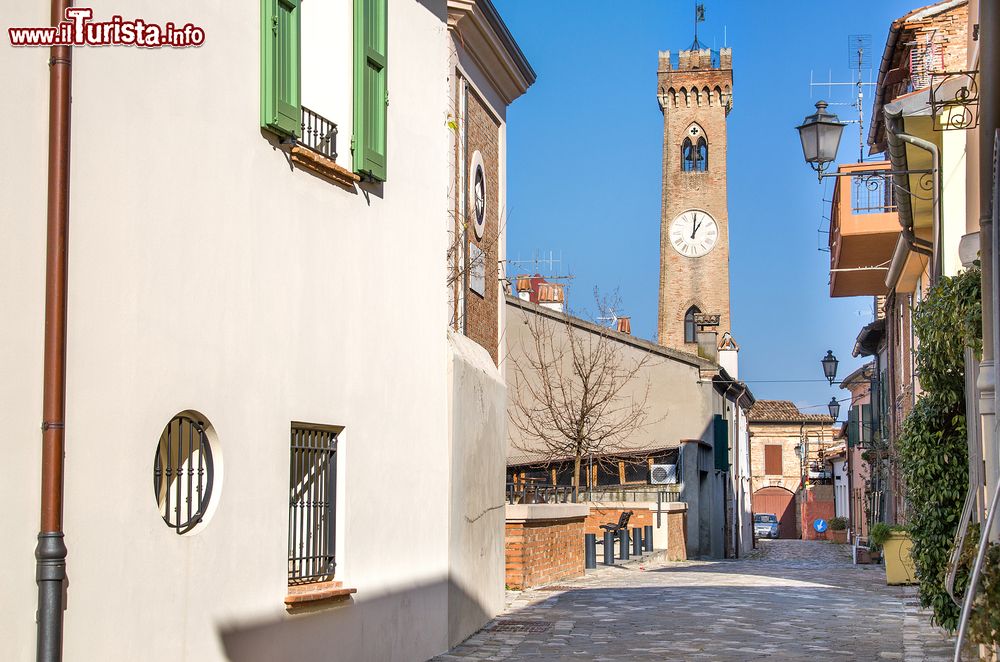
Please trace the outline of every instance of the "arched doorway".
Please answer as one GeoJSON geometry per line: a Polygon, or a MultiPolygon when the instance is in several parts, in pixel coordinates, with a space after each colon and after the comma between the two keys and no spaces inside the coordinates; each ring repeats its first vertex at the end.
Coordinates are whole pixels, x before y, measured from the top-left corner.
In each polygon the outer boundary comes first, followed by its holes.
{"type": "Polygon", "coordinates": [[[779,520],[779,538],[798,538],[794,498],[794,494],[788,490],[780,487],[766,487],[760,489],[753,494],[752,503],[754,513],[766,513],[775,514],[779,520]]]}

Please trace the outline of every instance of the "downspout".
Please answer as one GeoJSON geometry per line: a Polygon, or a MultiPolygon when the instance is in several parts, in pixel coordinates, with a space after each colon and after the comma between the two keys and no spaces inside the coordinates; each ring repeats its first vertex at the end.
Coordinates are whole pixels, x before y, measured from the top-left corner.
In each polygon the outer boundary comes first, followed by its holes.
{"type": "MultiPolygon", "coordinates": [[[[36,549],[36,581],[38,586],[36,659],[40,662],[57,662],[62,659],[64,595],[67,550],[64,543],[63,522],[65,381],[69,202],[70,131],[71,123],[72,52],[69,45],[51,47],[49,65],[50,78],[47,195],[47,226],[44,343],[40,528],[36,549]]],[[[51,0],[51,25],[56,26],[64,19],[66,9],[72,6],[72,0],[51,0]]]]}
{"type": "MultiPolygon", "coordinates": [[[[936,283],[941,274],[940,169],[940,157],[938,147],[930,142],[902,132],[902,112],[892,113],[886,107],[883,111],[888,154],[894,171],[893,180],[896,191],[910,191],[909,176],[904,172],[908,169],[905,151],[905,144],[909,144],[929,152],[931,156],[932,200],[932,229],[934,241],[928,242],[915,236],[913,229],[913,221],[910,194],[896,196],[901,232],[906,247],[915,252],[930,256],[932,260],[931,277],[932,285],[936,283]]],[[[887,286],[894,290],[905,261],[907,251],[898,243],[886,279],[887,286]]]]}

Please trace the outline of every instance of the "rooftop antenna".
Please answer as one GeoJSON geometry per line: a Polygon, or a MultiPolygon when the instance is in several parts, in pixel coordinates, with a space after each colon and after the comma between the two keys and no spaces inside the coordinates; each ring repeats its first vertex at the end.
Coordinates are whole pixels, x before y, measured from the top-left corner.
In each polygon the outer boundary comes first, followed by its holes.
{"type": "Polygon", "coordinates": [[[811,71],[810,76],[810,97],[814,87],[827,87],[829,96],[833,96],[833,87],[844,86],[856,88],[853,102],[829,102],[830,106],[839,105],[851,106],[856,109],[858,114],[858,120],[845,120],[849,123],[857,123],[859,131],[859,163],[864,161],[865,140],[864,127],[864,88],[874,86],[875,82],[871,81],[872,63],[872,34],[853,34],[848,36],[848,66],[851,71],[851,81],[832,81],[832,71],[828,71],[828,82],[815,82],[811,71]],[[868,74],[868,80],[864,81],[866,70],[868,74]]]}
{"type": "Polygon", "coordinates": [[[509,267],[513,267],[518,271],[523,271],[526,266],[532,272],[531,276],[537,274],[542,276],[548,280],[570,280],[575,277],[571,275],[558,275],[557,268],[561,271],[562,255],[561,250],[557,259],[553,250],[549,250],[547,257],[545,251],[534,250],[532,258],[526,259],[521,259],[519,254],[517,259],[508,259],[506,262],[509,267]]]}

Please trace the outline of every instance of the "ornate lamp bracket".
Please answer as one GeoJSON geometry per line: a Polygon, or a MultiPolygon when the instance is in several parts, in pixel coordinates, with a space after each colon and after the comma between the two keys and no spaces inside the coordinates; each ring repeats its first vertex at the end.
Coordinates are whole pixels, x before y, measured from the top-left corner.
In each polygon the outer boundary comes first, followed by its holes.
{"type": "Polygon", "coordinates": [[[979,102],[980,98],[977,80],[978,71],[957,71],[951,72],[930,73],[930,82],[929,98],[935,131],[975,129],[979,122],[979,102]],[[958,88],[952,91],[956,84],[958,88]]]}

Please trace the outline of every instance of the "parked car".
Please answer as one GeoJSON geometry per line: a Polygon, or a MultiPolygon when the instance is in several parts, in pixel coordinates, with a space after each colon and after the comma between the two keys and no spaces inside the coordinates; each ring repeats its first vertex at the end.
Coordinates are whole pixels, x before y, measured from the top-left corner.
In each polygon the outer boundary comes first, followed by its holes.
{"type": "Polygon", "coordinates": [[[777,539],[779,536],[779,520],[775,514],[762,513],[754,515],[754,529],[755,535],[759,538],[768,538],[777,539]]]}

